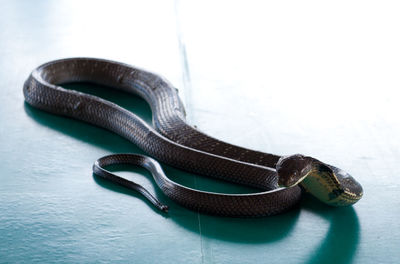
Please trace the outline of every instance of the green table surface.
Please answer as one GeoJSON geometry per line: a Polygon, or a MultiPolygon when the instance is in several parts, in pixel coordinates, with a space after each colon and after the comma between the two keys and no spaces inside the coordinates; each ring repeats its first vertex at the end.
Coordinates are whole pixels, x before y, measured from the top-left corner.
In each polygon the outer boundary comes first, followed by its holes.
{"type": "MultiPolygon", "coordinates": [[[[400,150],[399,92],[400,84],[400,20],[398,3],[386,1],[280,1],[276,2],[152,1],[8,1],[0,0],[0,263],[86,263],[90,262],[143,263],[399,263],[400,259],[400,150]],[[279,216],[250,219],[225,218],[200,214],[177,205],[160,192],[146,172],[136,168],[113,168],[121,175],[138,181],[152,190],[170,209],[168,215],[161,214],[134,193],[94,177],[90,168],[96,159],[107,154],[122,152],[141,152],[136,146],[111,132],[77,121],[52,115],[32,108],[24,103],[22,85],[32,69],[49,60],[77,56],[101,57],[132,64],[163,75],[179,89],[187,111],[187,121],[206,133],[235,144],[280,155],[299,153],[310,155],[346,170],[361,182],[364,188],[364,196],[354,207],[334,208],[323,205],[311,197],[304,196],[298,209],[279,216]]],[[[104,87],[85,84],[74,84],[66,87],[95,94],[122,105],[151,123],[151,111],[143,100],[123,93],[111,92],[104,87]]],[[[166,173],[175,180],[190,187],[219,192],[247,192],[246,188],[182,172],[163,164],[166,173]]]]}

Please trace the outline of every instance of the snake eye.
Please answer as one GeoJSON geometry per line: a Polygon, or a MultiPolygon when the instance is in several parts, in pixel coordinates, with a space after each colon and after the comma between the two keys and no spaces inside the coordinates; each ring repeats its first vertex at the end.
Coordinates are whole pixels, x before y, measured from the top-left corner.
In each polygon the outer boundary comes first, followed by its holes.
{"type": "Polygon", "coordinates": [[[278,185],[282,187],[288,187],[293,186],[299,183],[307,174],[310,171],[312,160],[313,159],[299,154],[294,154],[296,155],[286,156],[282,157],[277,163],[276,168],[278,175],[278,185]]]}

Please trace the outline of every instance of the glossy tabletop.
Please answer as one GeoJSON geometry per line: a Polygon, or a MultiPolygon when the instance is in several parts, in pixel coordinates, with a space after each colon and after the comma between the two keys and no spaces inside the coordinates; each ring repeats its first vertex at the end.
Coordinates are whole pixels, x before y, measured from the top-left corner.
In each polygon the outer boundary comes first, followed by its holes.
{"type": "MultiPolygon", "coordinates": [[[[0,263],[335,263],[398,263],[400,259],[400,117],[399,97],[400,79],[400,7],[396,1],[337,1],[333,2],[307,1],[250,2],[246,1],[27,1],[0,1],[0,263]],[[77,121],[49,114],[33,108],[24,103],[22,86],[31,71],[40,64],[54,59],[79,56],[105,58],[138,66],[162,75],[178,88],[186,109],[188,122],[206,133],[234,144],[281,155],[303,153],[344,169],[351,174],[364,186],[364,197],[352,207],[331,209],[305,194],[298,208],[282,215],[250,219],[216,217],[187,210],[167,198],[155,185],[147,172],[133,167],[117,167],[113,170],[125,177],[134,179],[152,190],[170,209],[169,214],[161,214],[133,192],[109,183],[93,175],[91,169],[93,162],[103,155],[122,152],[144,153],[126,140],[108,131],[77,121]]],[[[151,123],[151,110],[142,99],[103,87],[86,84],[72,84],[65,87],[94,94],[117,103],[151,123]]],[[[168,176],[184,185],[208,191],[240,193],[254,190],[180,171],[162,164],[168,176]]]]}

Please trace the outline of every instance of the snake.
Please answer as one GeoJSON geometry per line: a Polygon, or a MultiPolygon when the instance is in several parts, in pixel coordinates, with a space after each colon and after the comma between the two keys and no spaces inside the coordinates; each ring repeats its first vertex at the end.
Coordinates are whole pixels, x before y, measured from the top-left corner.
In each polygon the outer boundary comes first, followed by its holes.
{"type": "Polygon", "coordinates": [[[180,98],[178,89],[161,76],[146,70],[127,64],[104,59],[79,57],[54,60],[43,64],[34,69],[24,83],[23,90],[25,101],[33,107],[58,115],[80,120],[111,131],[134,143],[148,155],[130,153],[112,154],[98,159],[93,166],[94,174],[140,193],[159,209],[167,213],[169,207],[163,204],[141,185],[118,176],[107,170],[107,166],[118,164],[131,164],[145,168],[151,173],[157,185],[167,197],[186,208],[208,214],[232,217],[257,217],[275,215],[288,211],[298,205],[303,193],[309,193],[330,206],[349,206],[358,201],[363,195],[362,186],[347,172],[312,157],[300,154],[281,156],[244,148],[213,138],[187,123],[184,105],[180,98]],[[61,87],[65,84],[78,82],[91,83],[108,87],[112,90],[119,90],[141,97],[149,104],[152,114],[152,124],[148,124],[130,111],[114,103],[93,95],[61,87]],[[165,174],[159,162],[193,173],[256,188],[257,192],[245,193],[226,193],[210,192],[187,187],[168,178],[165,174]]]}

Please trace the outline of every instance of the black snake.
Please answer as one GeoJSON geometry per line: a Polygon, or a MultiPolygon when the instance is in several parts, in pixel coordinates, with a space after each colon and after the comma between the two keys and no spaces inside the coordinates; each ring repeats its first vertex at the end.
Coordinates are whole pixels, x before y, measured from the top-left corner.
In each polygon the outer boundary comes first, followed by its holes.
{"type": "Polygon", "coordinates": [[[106,171],[103,167],[117,163],[129,163],[142,166],[152,173],[157,184],[168,197],[186,207],[206,213],[237,217],[274,215],[288,210],[298,203],[302,190],[299,185],[326,203],[338,206],[353,204],[362,197],[362,187],[353,177],[339,169],[310,157],[295,155],[283,157],[251,150],[225,143],[204,134],[186,123],[184,107],[175,88],[160,76],[126,64],[101,59],[87,58],[68,58],[45,63],[34,70],[26,81],[23,89],[26,102],[35,107],[52,113],[79,119],[112,131],[128,139],[157,160],[184,170],[258,188],[263,192],[247,194],[225,194],[200,191],[183,186],[172,181],[165,176],[159,164],[153,159],[145,156],[132,154],[117,154],[104,157],[95,162],[93,169],[96,174],[140,192],[161,210],[167,209],[142,187],[106,171]],[[58,85],[72,82],[88,82],[104,85],[140,96],[150,105],[153,115],[153,128],[132,113],[115,104],[95,96],[63,88],[58,85]]]}

